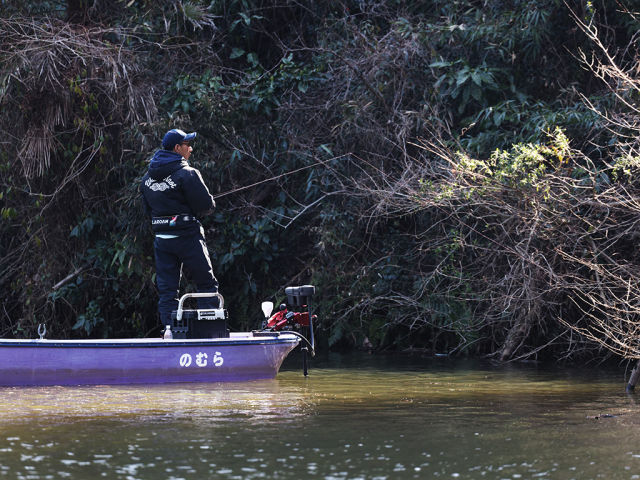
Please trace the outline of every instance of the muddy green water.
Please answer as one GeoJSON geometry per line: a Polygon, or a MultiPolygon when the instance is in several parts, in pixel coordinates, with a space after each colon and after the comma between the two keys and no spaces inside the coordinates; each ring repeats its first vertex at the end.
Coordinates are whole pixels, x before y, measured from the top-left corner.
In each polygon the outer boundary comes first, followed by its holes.
{"type": "Polygon", "coordinates": [[[381,479],[424,478],[481,479],[640,479],[640,404],[638,395],[624,393],[624,370],[589,367],[583,369],[529,365],[496,366],[482,361],[333,354],[312,359],[309,378],[302,377],[298,352],[292,352],[276,380],[228,384],[196,384],[143,386],[0,388],[0,477],[22,479],[206,479],[381,479]],[[603,414],[617,415],[609,418],[588,418],[603,414]]]}

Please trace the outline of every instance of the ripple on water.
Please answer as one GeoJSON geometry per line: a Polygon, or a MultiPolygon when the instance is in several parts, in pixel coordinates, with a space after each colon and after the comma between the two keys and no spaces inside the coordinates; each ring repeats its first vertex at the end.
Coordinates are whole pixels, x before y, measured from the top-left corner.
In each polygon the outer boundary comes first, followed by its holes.
{"type": "Polygon", "coordinates": [[[599,475],[629,479],[640,470],[640,450],[634,451],[627,446],[640,444],[635,396],[624,395],[619,372],[573,370],[530,366],[496,366],[479,362],[451,362],[354,355],[329,358],[312,365],[309,378],[302,377],[298,364],[287,364],[276,380],[236,384],[12,388],[0,389],[0,476],[23,478],[95,478],[105,476],[119,478],[302,478],[308,476],[325,479],[388,478],[595,478],[599,475]],[[611,412],[624,415],[603,419],[586,418],[611,412]]]}

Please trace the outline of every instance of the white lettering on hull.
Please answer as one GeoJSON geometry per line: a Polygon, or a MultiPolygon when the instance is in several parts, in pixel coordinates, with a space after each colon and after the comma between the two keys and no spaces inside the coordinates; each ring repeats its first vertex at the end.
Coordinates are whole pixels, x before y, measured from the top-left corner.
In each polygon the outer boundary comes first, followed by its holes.
{"type": "MultiPolygon", "coordinates": [[[[196,357],[195,365],[199,367],[203,367],[207,366],[208,362],[208,354],[203,352],[199,352],[196,357]]],[[[189,353],[185,353],[180,357],[179,361],[180,367],[190,367],[192,363],[192,357],[189,353]]],[[[216,367],[220,367],[224,362],[221,352],[216,352],[212,359],[212,365],[216,367]]]]}

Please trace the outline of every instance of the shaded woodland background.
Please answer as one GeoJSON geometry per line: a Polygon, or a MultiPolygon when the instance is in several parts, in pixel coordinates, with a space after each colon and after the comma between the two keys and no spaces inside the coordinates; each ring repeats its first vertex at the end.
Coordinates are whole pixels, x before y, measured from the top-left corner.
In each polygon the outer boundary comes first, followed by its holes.
{"type": "Polygon", "coordinates": [[[151,230],[138,198],[138,184],[165,131],[175,127],[198,132],[191,163],[200,170],[218,204],[217,212],[203,221],[214,266],[234,329],[258,328],[262,300],[282,301],[285,286],[311,283],[317,286],[318,340],[323,347],[490,356],[500,360],[638,358],[640,260],[636,245],[640,234],[638,64],[639,1],[328,0],[324,1],[266,0],[83,0],[37,1],[0,0],[0,295],[0,333],[3,337],[34,338],[39,324],[45,322],[51,338],[153,336],[159,333],[151,230]]]}

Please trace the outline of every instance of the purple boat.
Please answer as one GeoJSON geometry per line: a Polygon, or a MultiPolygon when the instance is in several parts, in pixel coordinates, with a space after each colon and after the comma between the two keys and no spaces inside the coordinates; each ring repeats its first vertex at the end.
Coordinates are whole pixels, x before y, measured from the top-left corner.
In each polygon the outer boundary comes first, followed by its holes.
{"type": "Polygon", "coordinates": [[[259,337],[252,333],[231,333],[229,338],[168,340],[159,339],[94,340],[0,340],[0,385],[57,385],[201,382],[240,381],[246,380],[274,378],[287,354],[298,345],[300,338],[293,334],[277,332],[271,335],[257,331],[259,337]]]}
{"type": "MultiPolygon", "coordinates": [[[[52,340],[43,338],[46,331],[40,332],[40,339],[32,340],[0,339],[0,386],[116,384],[150,384],[180,382],[207,382],[240,381],[274,378],[286,356],[303,340],[310,346],[313,355],[313,343],[296,331],[307,326],[313,338],[308,306],[308,296],[312,294],[312,286],[286,288],[289,302],[295,306],[303,307],[303,313],[290,311],[283,305],[274,317],[286,319],[270,327],[269,316],[274,305],[266,301],[263,308],[266,319],[262,331],[230,334],[226,328],[227,313],[223,308],[212,310],[182,310],[183,301],[187,296],[198,297],[204,294],[188,294],[182,298],[173,319],[172,338],[93,340],[52,340]]],[[[307,367],[306,355],[307,347],[303,346],[303,365],[305,376],[307,367]]]]}

